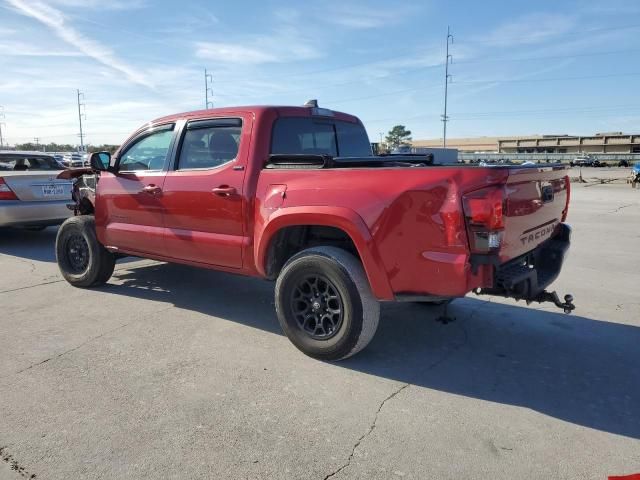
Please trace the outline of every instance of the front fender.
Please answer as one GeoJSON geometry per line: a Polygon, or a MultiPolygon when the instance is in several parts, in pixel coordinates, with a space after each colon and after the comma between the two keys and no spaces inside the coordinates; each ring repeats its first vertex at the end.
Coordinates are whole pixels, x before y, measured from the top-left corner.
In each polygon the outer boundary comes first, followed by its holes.
{"type": "Polygon", "coordinates": [[[261,229],[255,230],[254,247],[254,256],[257,270],[262,276],[266,276],[265,269],[269,245],[278,231],[286,227],[306,225],[335,227],[344,231],[352,240],[362,261],[366,273],[374,296],[380,300],[393,300],[394,296],[381,258],[371,235],[364,221],[355,211],[344,207],[318,206],[297,206],[279,209],[269,216],[261,229]]]}

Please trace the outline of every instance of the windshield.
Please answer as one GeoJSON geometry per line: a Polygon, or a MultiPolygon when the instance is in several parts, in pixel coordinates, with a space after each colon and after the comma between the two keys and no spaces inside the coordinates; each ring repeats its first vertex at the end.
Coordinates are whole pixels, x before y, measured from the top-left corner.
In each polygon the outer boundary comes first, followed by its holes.
{"type": "Polygon", "coordinates": [[[276,154],[331,155],[330,156],[354,157],[373,156],[372,151],[366,131],[362,124],[330,119],[320,119],[304,117],[286,117],[276,120],[273,130],[271,153],[276,154]]]}

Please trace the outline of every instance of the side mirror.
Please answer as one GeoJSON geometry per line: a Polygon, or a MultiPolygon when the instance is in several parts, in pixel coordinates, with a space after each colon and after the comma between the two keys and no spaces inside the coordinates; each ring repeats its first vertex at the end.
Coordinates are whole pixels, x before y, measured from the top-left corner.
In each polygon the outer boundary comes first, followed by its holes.
{"type": "Polygon", "coordinates": [[[91,168],[98,171],[105,171],[109,169],[111,157],[110,153],[105,151],[100,152],[95,152],[91,154],[89,160],[91,168]]]}

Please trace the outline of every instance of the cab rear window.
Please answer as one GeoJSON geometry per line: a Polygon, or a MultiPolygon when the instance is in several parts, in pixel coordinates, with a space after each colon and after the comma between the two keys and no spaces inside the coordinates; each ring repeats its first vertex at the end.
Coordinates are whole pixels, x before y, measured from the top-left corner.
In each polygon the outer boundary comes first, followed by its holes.
{"type": "Polygon", "coordinates": [[[320,119],[304,117],[284,117],[276,120],[273,130],[271,154],[298,155],[325,155],[347,157],[354,157],[373,156],[372,151],[366,131],[360,123],[353,123],[337,120],[320,119]]]}

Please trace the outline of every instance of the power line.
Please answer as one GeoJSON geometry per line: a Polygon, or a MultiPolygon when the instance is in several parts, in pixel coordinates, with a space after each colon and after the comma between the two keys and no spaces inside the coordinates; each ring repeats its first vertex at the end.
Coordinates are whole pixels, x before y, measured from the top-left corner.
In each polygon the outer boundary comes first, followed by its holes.
{"type": "MultiPolygon", "coordinates": [[[[511,58],[505,57],[480,57],[475,60],[456,60],[456,65],[465,65],[482,64],[494,62],[520,62],[555,59],[562,59],[581,58],[595,56],[625,54],[640,52],[640,50],[621,50],[570,55],[555,55],[511,58]]],[[[273,93],[270,95],[277,96],[288,95],[299,92],[308,92],[312,90],[326,90],[333,87],[357,84],[362,84],[362,78],[358,78],[360,79],[335,83],[325,83],[315,86],[305,86],[304,88],[288,89],[286,91],[273,93]]],[[[435,65],[426,66],[397,70],[393,72],[373,77],[372,80],[383,80],[411,73],[415,73],[427,70],[440,68],[444,65],[442,62],[435,65]]],[[[253,95],[230,95],[236,98],[253,98],[253,95]]],[[[493,81],[486,81],[486,83],[493,83],[493,81]]],[[[378,63],[373,61],[371,64],[378,63]]],[[[287,78],[291,78],[288,74],[287,78]]],[[[500,80],[503,82],[508,80],[500,80]]],[[[462,82],[456,82],[457,84],[462,82]]]]}
{"type": "MultiPolygon", "coordinates": [[[[559,38],[577,36],[584,36],[591,33],[603,31],[611,32],[611,27],[596,27],[589,29],[583,29],[579,31],[570,32],[566,32],[559,35],[559,38]]],[[[490,44],[488,45],[497,44],[496,39],[487,38],[483,39],[480,37],[475,39],[469,38],[462,38],[463,44],[467,43],[476,45],[477,44],[490,44]]],[[[522,35],[518,35],[511,37],[499,37],[500,44],[507,44],[513,42],[525,42],[529,38],[522,35]]],[[[616,26],[615,31],[640,28],[640,24],[629,24],[631,25],[616,26]]]]}
{"type": "MultiPolygon", "coordinates": [[[[607,112],[610,115],[630,114],[631,113],[640,112],[640,105],[610,105],[606,106],[582,107],[573,107],[531,110],[490,111],[474,112],[456,112],[456,119],[495,118],[509,116],[530,116],[541,115],[545,116],[549,114],[562,115],[580,113],[584,116],[593,115],[600,116],[607,112]]],[[[406,120],[412,120],[432,117],[438,113],[433,111],[415,115],[402,117],[406,120]]],[[[366,119],[365,124],[397,121],[397,118],[388,118],[366,119]]]]}
{"type": "MultiPolygon", "coordinates": [[[[514,83],[528,83],[557,81],[570,80],[596,79],[605,78],[612,78],[626,76],[640,76],[640,72],[626,72],[614,74],[592,75],[548,78],[526,79],[515,79],[511,80],[507,79],[483,80],[471,81],[461,81],[455,82],[456,85],[465,84],[491,84],[514,83]]],[[[348,103],[354,101],[365,100],[379,98],[417,91],[425,91],[424,87],[417,87],[370,95],[358,97],[352,97],[336,100],[328,100],[324,102],[327,104],[337,104],[348,103]]],[[[441,88],[435,84],[429,87],[430,89],[441,88]]]]}
{"type": "Polygon", "coordinates": [[[534,78],[530,79],[511,79],[475,80],[455,82],[458,84],[470,84],[505,83],[517,83],[546,82],[553,81],[576,80],[593,79],[608,78],[628,76],[636,76],[640,75],[640,72],[622,72],[624,73],[619,73],[596,75],[569,76],[565,77],[534,78]]]}

